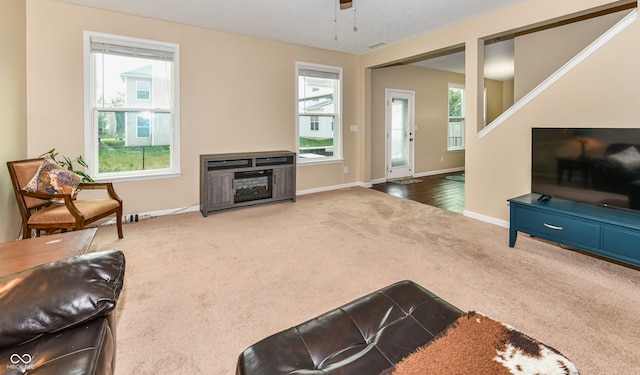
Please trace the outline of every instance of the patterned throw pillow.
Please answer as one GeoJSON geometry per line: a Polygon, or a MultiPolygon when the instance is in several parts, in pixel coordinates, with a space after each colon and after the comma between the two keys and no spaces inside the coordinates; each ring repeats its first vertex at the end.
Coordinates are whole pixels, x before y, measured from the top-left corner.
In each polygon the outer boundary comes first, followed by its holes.
{"type": "MultiPolygon", "coordinates": [[[[31,192],[55,194],[59,193],[66,194],[71,194],[74,200],[77,195],[77,188],[82,179],[80,176],[60,166],[50,157],[46,156],[43,161],[38,170],[31,180],[24,188],[25,191],[31,192]]],[[[64,199],[51,199],[56,203],[64,203],[64,199]]]]}

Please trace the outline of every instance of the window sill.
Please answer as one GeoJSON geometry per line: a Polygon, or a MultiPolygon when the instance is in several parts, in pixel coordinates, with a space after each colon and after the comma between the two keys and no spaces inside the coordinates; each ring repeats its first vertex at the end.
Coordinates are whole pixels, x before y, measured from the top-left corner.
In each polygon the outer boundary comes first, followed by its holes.
{"type": "Polygon", "coordinates": [[[139,181],[172,178],[176,178],[181,176],[181,172],[166,172],[164,173],[145,174],[131,175],[113,175],[105,176],[93,177],[96,182],[120,182],[139,181]]]}
{"type": "Polygon", "coordinates": [[[344,159],[343,158],[327,159],[322,160],[314,159],[308,160],[310,159],[304,159],[298,158],[297,163],[298,166],[309,166],[327,164],[332,164],[343,163],[344,159]]]}

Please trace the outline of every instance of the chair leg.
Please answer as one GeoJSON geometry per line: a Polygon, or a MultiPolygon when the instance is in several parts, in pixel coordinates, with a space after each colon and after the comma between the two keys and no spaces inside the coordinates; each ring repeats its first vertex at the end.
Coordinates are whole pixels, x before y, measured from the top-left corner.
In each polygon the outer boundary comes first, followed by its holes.
{"type": "Polygon", "coordinates": [[[117,219],[117,228],[119,240],[123,238],[122,221],[122,212],[119,212],[118,211],[116,221],[117,219]]]}

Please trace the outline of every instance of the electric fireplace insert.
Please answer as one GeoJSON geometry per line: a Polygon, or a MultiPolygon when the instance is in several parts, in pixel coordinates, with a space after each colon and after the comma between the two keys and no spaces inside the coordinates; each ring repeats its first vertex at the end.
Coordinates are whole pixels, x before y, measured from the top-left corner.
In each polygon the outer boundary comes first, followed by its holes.
{"type": "Polygon", "coordinates": [[[272,187],[273,181],[273,169],[267,169],[265,170],[259,170],[235,172],[234,175],[233,185],[234,195],[234,203],[246,202],[256,200],[272,198],[273,191],[272,187]]]}

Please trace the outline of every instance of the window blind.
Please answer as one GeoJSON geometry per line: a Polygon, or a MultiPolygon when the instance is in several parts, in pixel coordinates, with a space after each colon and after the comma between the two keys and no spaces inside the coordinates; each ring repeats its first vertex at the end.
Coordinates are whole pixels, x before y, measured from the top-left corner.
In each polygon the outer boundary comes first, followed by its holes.
{"type": "Polygon", "coordinates": [[[175,54],[174,49],[150,46],[134,43],[118,42],[117,44],[98,38],[91,38],[91,42],[90,44],[92,53],[99,53],[123,56],[130,57],[134,57],[164,61],[173,61],[175,54]]]}
{"type": "Polygon", "coordinates": [[[341,77],[339,77],[339,73],[336,72],[322,71],[317,70],[300,68],[299,71],[299,75],[303,77],[311,77],[316,78],[333,79],[337,80],[341,77]]]}

